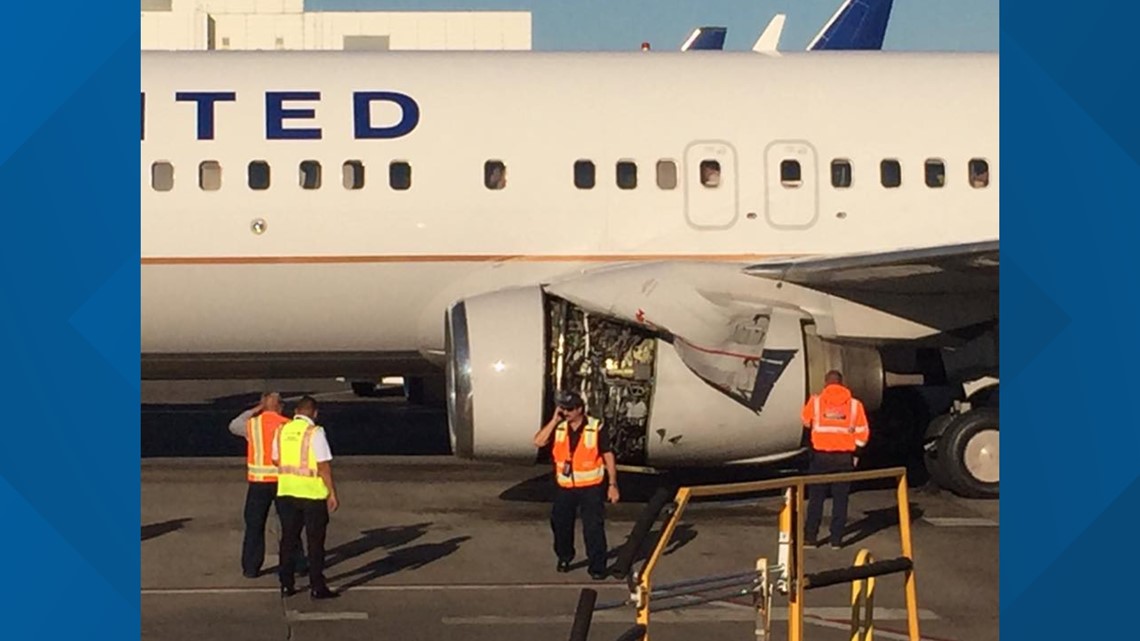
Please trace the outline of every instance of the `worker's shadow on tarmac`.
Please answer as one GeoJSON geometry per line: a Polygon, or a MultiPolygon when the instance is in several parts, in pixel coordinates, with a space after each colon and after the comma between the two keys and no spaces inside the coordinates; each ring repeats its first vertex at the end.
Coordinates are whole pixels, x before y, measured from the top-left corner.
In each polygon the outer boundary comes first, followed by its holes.
{"type": "MultiPolygon", "coordinates": [[[[862,541],[881,531],[897,527],[899,523],[898,508],[892,507],[865,512],[863,518],[847,525],[843,541],[844,545],[849,546],[862,541]]],[[[916,504],[910,502],[909,511],[909,517],[912,524],[923,516],[924,510],[916,504]]]]}
{"type": "MultiPolygon", "coordinates": [[[[689,523],[679,523],[675,528],[672,536],[663,553],[666,556],[670,555],[684,547],[694,540],[698,535],[698,531],[689,523]]],[[[644,540],[640,550],[634,555],[632,565],[635,566],[647,560],[651,551],[655,548],[663,530],[658,526],[649,533],[644,540]]],[[[630,538],[627,534],[623,543],[610,549],[607,553],[608,564],[612,566],[614,562],[621,553],[630,543],[630,538]]],[[[583,559],[570,565],[571,570],[580,569],[588,566],[588,559],[583,559]]]]}
{"type": "Polygon", "coordinates": [[[192,520],[191,518],[180,518],[162,522],[141,526],[141,541],[146,541],[182,529],[186,523],[192,520]]]}
{"type": "Polygon", "coordinates": [[[469,540],[471,536],[459,536],[437,543],[421,544],[393,550],[384,557],[359,568],[330,577],[330,581],[338,584],[341,589],[349,589],[367,584],[376,579],[402,571],[419,569],[431,563],[449,556],[458,550],[461,544],[469,540]]]}
{"type": "Polygon", "coordinates": [[[347,542],[330,549],[326,553],[326,568],[331,568],[378,549],[390,550],[404,546],[424,536],[433,524],[428,522],[413,525],[391,526],[362,531],[357,539],[347,542]]]}

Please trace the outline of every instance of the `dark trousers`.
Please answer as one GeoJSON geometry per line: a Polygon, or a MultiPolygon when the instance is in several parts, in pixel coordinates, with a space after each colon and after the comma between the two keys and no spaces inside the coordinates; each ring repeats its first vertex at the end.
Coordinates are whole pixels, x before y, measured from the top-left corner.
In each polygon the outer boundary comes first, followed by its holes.
{"type": "Polygon", "coordinates": [[[264,562],[265,552],[265,530],[270,508],[275,503],[277,491],[277,482],[249,482],[245,503],[244,512],[245,527],[241,559],[243,573],[248,576],[259,575],[264,562]]]}
{"type": "Polygon", "coordinates": [[[583,528],[583,536],[591,573],[604,573],[606,569],[607,545],[604,524],[604,506],[606,487],[603,483],[589,488],[558,488],[552,505],[551,524],[554,536],[554,550],[559,560],[570,562],[575,556],[574,539],[574,527],[577,514],[580,509],[583,528]]]}
{"type": "Polygon", "coordinates": [[[311,589],[318,590],[328,588],[324,575],[325,540],[329,516],[325,499],[316,500],[282,496],[278,498],[278,507],[282,522],[282,533],[280,550],[279,579],[283,587],[294,588],[294,577],[296,565],[302,553],[300,532],[305,531],[308,545],[308,565],[311,589]]]}
{"type": "MultiPolygon", "coordinates": [[[[812,485],[808,487],[808,503],[805,527],[806,542],[816,542],[822,517],[823,507],[827,492],[830,486],[833,501],[830,534],[830,544],[840,545],[846,525],[850,483],[834,483],[830,484],[812,485]]],[[[830,452],[812,451],[809,467],[809,474],[845,472],[854,470],[853,452],[830,452]]]]}

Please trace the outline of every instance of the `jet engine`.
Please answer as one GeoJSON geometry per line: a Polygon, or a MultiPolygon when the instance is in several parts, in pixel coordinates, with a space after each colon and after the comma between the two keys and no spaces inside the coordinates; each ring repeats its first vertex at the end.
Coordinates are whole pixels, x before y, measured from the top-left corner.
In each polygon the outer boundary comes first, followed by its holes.
{"type": "Polygon", "coordinates": [[[454,454],[467,458],[530,462],[536,457],[532,437],[551,415],[553,391],[570,388],[583,393],[589,414],[605,420],[619,463],[665,467],[772,461],[796,455],[805,441],[799,413],[810,391],[820,389],[825,371],[841,368],[849,385],[870,411],[880,404],[884,378],[881,358],[876,348],[828,342],[816,336],[809,316],[786,306],[758,306],[742,316],[724,319],[719,331],[682,336],[648,323],[639,324],[591,313],[536,286],[496,291],[464,299],[451,306],[446,315],[447,387],[450,430],[454,454]]]}

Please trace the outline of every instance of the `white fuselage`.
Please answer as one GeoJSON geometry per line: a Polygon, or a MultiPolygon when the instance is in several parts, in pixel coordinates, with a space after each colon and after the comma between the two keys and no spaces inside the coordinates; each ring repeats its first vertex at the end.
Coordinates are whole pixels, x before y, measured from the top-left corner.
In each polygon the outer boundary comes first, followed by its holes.
{"type": "MultiPolygon", "coordinates": [[[[998,61],[996,55],[966,54],[808,53],[777,57],[756,54],[334,53],[143,53],[142,85],[145,101],[140,173],[142,217],[142,355],[257,353],[421,352],[428,355],[442,351],[444,309],[459,298],[508,286],[531,284],[608,263],[666,259],[756,262],[773,256],[847,253],[998,238],[998,61]],[[399,92],[419,105],[418,123],[406,136],[365,140],[354,137],[354,92],[399,92]],[[320,92],[319,100],[288,100],[285,109],[313,109],[313,117],[284,119],[285,129],[320,128],[320,139],[267,139],[267,92],[320,92]],[[199,139],[198,105],[174,99],[178,92],[234,92],[234,100],[214,103],[214,139],[199,139]],[[271,187],[257,192],[246,185],[249,162],[266,161],[271,169],[271,187]],[[495,191],[484,186],[484,163],[499,160],[507,166],[507,187],[495,191]],[[351,190],[342,185],[342,163],[358,160],[365,168],[364,188],[351,190]],[[221,167],[220,190],[199,188],[199,163],[215,160],[221,167]],[[300,162],[318,160],[323,171],[319,190],[300,187],[300,162]],[[411,165],[411,188],[396,191],[388,183],[392,161],[411,165]],[[158,161],[174,166],[173,189],[152,189],[152,165],[158,161]],[[597,180],[592,190],[575,187],[574,163],[593,161],[597,180]],[[903,179],[896,189],[880,184],[880,162],[897,158],[903,179]],[[615,181],[618,161],[637,163],[637,187],[621,190],[615,181]],[[989,187],[973,188],[966,175],[971,158],[988,163],[989,187]],[[945,187],[927,187],[923,165],[930,158],[945,163],[945,187]],[[832,187],[831,164],[836,158],[851,162],[851,187],[832,187]],[[700,184],[700,163],[717,160],[722,176],[716,190],[700,184]],[[658,161],[676,163],[676,188],[658,187],[658,161]],[[780,162],[799,162],[800,183],[781,184],[780,162]],[[250,230],[257,219],[265,222],[263,234],[250,230]]],[[[387,128],[401,119],[393,103],[374,103],[368,125],[387,128]]]]}

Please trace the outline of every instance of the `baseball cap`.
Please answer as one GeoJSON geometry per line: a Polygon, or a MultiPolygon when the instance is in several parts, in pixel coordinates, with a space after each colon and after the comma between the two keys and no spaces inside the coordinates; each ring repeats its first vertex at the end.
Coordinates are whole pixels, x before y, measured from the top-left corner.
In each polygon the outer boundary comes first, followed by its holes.
{"type": "Polygon", "coordinates": [[[560,407],[567,409],[576,409],[584,406],[583,398],[577,392],[571,391],[560,391],[555,394],[555,403],[560,407]]]}

